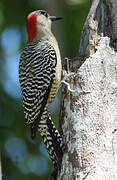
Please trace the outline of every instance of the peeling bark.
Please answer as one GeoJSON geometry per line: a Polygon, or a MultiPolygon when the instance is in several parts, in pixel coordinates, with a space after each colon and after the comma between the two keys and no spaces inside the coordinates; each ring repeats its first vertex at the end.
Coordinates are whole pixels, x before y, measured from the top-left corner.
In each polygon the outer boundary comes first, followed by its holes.
{"type": "Polygon", "coordinates": [[[84,57],[85,55],[86,49],[89,43],[90,35],[90,29],[89,25],[93,19],[97,21],[98,21],[98,32],[99,34],[103,33],[104,35],[109,37],[111,42],[110,42],[113,47],[116,48],[117,38],[117,1],[115,0],[93,0],[93,2],[90,11],[88,15],[85,23],[84,26],[81,38],[80,46],[79,51],[79,56],[84,57]]]}
{"type": "Polygon", "coordinates": [[[94,0],[92,6],[85,24],[83,34],[81,40],[81,44],[79,52],[80,56],[87,57],[78,70],[71,74],[68,71],[68,75],[64,69],[64,73],[66,77],[65,81],[70,85],[71,91],[64,87],[63,97],[63,101],[61,111],[62,126],[64,137],[64,142],[67,147],[67,149],[63,156],[61,171],[58,177],[58,180],[116,180],[117,178],[117,54],[113,47],[109,46],[116,37],[117,33],[114,33],[116,29],[116,23],[112,24],[112,29],[113,35],[109,30],[107,35],[107,29],[105,19],[104,21],[103,34],[108,36],[103,36],[99,33],[102,26],[101,26],[103,18],[99,19],[98,15],[101,11],[102,3],[106,13],[103,17],[108,21],[111,17],[108,16],[107,6],[112,12],[112,17],[116,17],[115,11],[111,8],[114,8],[115,9],[117,2],[113,0],[108,1],[104,0],[94,0]]]}

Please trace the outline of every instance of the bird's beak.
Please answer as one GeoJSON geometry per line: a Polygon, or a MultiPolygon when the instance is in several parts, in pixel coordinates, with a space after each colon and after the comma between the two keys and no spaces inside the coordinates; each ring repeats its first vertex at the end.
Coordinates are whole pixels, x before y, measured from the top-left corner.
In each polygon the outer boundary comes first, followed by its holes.
{"type": "Polygon", "coordinates": [[[64,19],[63,18],[55,16],[51,16],[49,17],[53,23],[53,21],[64,19]]]}

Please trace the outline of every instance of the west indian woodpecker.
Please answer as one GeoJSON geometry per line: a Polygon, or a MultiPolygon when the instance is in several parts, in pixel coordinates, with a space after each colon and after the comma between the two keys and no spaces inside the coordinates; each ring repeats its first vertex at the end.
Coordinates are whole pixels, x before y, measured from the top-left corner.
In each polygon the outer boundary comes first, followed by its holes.
{"type": "Polygon", "coordinates": [[[49,154],[52,161],[56,170],[60,169],[62,158],[63,153],[62,150],[63,144],[62,139],[51,118],[49,110],[49,104],[52,103],[56,96],[58,89],[59,84],[61,80],[61,59],[58,44],[56,39],[51,31],[51,26],[52,22],[62,19],[60,17],[50,16],[46,11],[42,10],[38,10],[29,14],[27,18],[27,25],[26,23],[28,38],[28,43],[25,47],[21,55],[19,67],[19,76],[22,93],[23,98],[24,116],[25,114],[26,123],[30,125],[31,129],[31,136],[33,140],[36,136],[37,131],[39,131],[47,148],[49,154]]]}

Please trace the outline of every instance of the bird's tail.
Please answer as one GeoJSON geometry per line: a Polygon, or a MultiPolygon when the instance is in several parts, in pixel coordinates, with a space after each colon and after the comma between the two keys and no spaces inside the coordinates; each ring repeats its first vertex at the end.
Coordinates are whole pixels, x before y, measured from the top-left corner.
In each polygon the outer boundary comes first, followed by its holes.
{"type": "Polygon", "coordinates": [[[47,149],[51,159],[55,168],[55,169],[60,170],[62,159],[63,153],[62,149],[63,145],[61,136],[57,129],[56,128],[52,120],[51,119],[50,115],[49,117],[46,111],[44,111],[44,112],[38,126],[38,130],[40,133],[42,137],[47,149]]]}

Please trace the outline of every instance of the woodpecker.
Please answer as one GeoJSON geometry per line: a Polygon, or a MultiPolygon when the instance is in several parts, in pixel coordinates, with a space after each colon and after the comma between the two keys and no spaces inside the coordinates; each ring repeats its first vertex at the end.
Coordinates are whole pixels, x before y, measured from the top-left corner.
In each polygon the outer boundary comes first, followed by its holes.
{"type": "Polygon", "coordinates": [[[56,169],[60,168],[62,157],[63,152],[62,151],[62,139],[59,133],[51,119],[49,110],[49,106],[54,100],[56,96],[58,89],[59,84],[61,80],[61,58],[59,49],[58,44],[56,39],[51,31],[51,25],[54,21],[62,19],[62,18],[54,16],[50,16],[46,11],[42,10],[38,10],[33,12],[28,15],[26,25],[28,37],[28,42],[23,51],[20,58],[19,69],[19,77],[23,98],[24,115],[26,120],[26,123],[30,125],[31,129],[31,136],[33,140],[36,136],[37,131],[39,131],[46,146],[49,153],[51,159],[56,169]]]}

